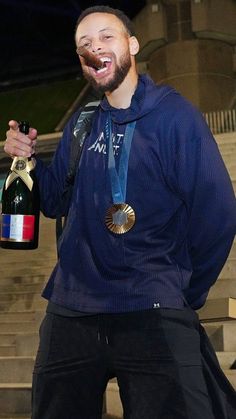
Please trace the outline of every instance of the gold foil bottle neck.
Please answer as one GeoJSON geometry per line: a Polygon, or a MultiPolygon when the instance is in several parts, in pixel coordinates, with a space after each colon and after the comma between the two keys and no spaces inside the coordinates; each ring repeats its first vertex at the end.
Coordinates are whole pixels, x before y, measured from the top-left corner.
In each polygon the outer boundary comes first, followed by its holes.
{"type": "Polygon", "coordinates": [[[30,159],[26,157],[22,157],[16,156],[18,157],[14,157],[11,167],[11,172],[7,178],[6,181],[5,185],[5,189],[7,190],[14,180],[18,178],[21,178],[30,191],[32,190],[33,186],[33,181],[30,175],[30,172],[34,169],[35,165],[35,163],[34,159],[30,159]]]}

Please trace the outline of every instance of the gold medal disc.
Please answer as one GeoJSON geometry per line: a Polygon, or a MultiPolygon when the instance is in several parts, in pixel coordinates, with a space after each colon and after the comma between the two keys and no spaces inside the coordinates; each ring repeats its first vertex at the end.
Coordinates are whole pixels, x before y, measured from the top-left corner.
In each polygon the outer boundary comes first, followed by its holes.
{"type": "Polygon", "coordinates": [[[125,203],[120,203],[122,204],[113,204],[107,211],[105,219],[105,223],[108,229],[112,232],[118,234],[123,234],[127,232],[132,228],[135,223],[135,212],[132,207],[125,203]]]}

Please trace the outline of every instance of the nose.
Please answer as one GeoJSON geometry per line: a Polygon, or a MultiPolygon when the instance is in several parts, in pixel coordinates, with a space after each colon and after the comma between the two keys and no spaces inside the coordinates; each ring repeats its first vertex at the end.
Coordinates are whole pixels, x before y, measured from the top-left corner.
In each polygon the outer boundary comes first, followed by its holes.
{"type": "Polygon", "coordinates": [[[93,53],[97,53],[101,51],[102,49],[101,42],[98,40],[93,40],[92,45],[91,43],[91,48],[93,53]]]}

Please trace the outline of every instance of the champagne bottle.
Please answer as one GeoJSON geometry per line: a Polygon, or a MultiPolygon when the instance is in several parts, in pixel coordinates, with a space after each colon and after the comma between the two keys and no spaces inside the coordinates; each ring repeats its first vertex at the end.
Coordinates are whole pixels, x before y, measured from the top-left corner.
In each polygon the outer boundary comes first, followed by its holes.
{"type": "MultiPolygon", "coordinates": [[[[19,157],[14,157],[11,167],[4,184],[2,194],[2,212],[1,235],[1,247],[8,249],[20,249],[24,250],[31,249],[36,249],[38,245],[39,217],[40,213],[40,202],[38,185],[34,170],[35,164],[33,158],[19,157]]],[[[25,121],[19,122],[19,128],[21,132],[27,135],[29,132],[29,123],[25,121]]]]}

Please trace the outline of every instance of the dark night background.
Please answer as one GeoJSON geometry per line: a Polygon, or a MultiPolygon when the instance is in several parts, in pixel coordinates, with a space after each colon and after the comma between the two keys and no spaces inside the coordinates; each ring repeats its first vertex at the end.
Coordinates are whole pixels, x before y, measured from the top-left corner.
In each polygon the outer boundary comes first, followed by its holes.
{"type": "Polygon", "coordinates": [[[78,59],[75,53],[74,36],[74,29],[76,21],[82,10],[88,7],[100,4],[105,4],[113,7],[122,9],[130,18],[134,17],[145,5],[147,1],[141,0],[92,1],[70,0],[66,1],[62,0],[58,1],[48,0],[0,0],[0,90],[8,88],[18,80],[40,79],[40,75],[43,77],[57,75],[69,75],[79,71],[79,64],[78,59]]]}

